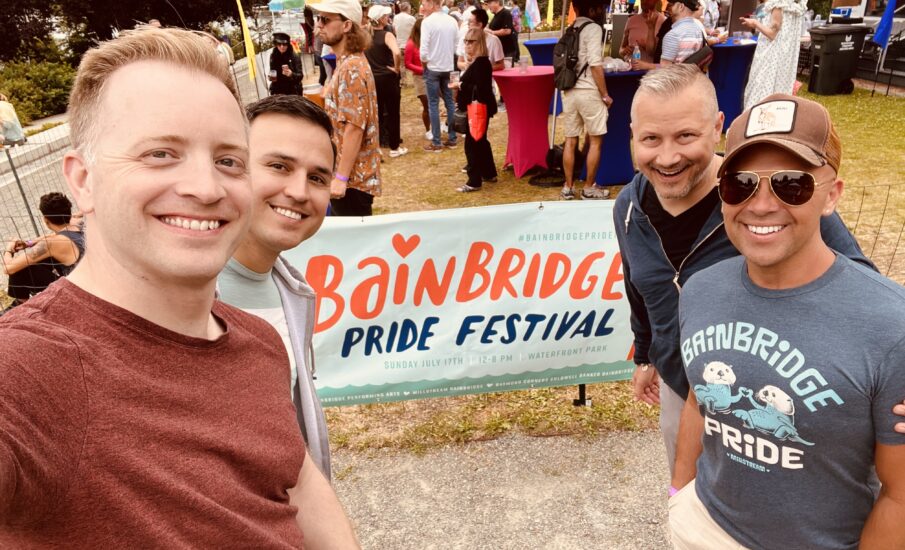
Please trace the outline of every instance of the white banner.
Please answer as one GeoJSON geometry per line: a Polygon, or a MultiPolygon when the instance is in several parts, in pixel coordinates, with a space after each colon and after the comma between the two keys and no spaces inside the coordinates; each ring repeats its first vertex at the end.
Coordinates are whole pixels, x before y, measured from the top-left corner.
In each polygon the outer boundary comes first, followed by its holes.
{"type": "Polygon", "coordinates": [[[326,406],[501,391],[531,387],[554,386],[630,378],[632,341],[620,259],[612,221],[612,201],[533,203],[352,218],[329,217],[315,237],[284,255],[302,271],[318,295],[315,347],[318,392],[326,406]]]}

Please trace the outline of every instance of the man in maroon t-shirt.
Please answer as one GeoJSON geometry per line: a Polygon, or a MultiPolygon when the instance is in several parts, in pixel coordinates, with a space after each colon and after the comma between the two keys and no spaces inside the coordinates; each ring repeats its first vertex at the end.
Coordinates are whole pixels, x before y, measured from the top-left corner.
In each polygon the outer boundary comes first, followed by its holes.
{"type": "Polygon", "coordinates": [[[86,253],[73,273],[0,320],[0,337],[6,351],[0,359],[0,548],[72,548],[135,547],[358,548],[354,533],[331,487],[306,453],[286,387],[289,382],[288,360],[278,334],[264,322],[214,299],[216,279],[246,230],[251,199],[246,124],[231,75],[204,39],[186,30],[150,29],[124,33],[83,56],[68,108],[74,150],[64,155],[63,168],[70,190],[86,219],[86,253]]]}

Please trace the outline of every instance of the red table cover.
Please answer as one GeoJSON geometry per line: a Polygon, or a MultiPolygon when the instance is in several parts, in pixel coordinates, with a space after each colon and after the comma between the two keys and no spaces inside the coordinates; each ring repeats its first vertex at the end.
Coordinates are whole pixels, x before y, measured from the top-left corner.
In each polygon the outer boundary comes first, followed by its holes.
{"type": "Polygon", "coordinates": [[[516,177],[520,177],[528,170],[535,166],[546,167],[546,154],[549,148],[548,129],[548,109],[554,89],[553,66],[529,66],[525,74],[517,67],[493,73],[505,103],[509,126],[506,164],[512,163],[516,177]]]}

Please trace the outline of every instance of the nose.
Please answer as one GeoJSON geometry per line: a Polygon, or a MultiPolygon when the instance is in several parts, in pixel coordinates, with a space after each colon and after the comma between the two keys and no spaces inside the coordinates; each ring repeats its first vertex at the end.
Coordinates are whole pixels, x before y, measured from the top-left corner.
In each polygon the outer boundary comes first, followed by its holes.
{"type": "Polygon", "coordinates": [[[298,203],[305,203],[310,197],[309,183],[306,170],[299,170],[294,176],[284,189],[284,194],[289,198],[298,203]]]}
{"type": "Polygon", "coordinates": [[[680,162],[682,157],[678,148],[672,141],[664,140],[661,145],[655,160],[660,167],[669,167],[674,166],[680,162]]]}
{"type": "Polygon", "coordinates": [[[769,213],[778,210],[780,206],[778,201],[771,191],[769,177],[765,176],[760,178],[759,184],[754,195],[746,204],[746,208],[753,213],[760,215],[769,213]]]}
{"type": "Polygon", "coordinates": [[[192,198],[204,205],[212,205],[228,196],[224,180],[226,176],[218,170],[213,160],[209,158],[198,158],[191,162],[186,163],[186,170],[175,187],[176,193],[181,196],[192,198]]]}

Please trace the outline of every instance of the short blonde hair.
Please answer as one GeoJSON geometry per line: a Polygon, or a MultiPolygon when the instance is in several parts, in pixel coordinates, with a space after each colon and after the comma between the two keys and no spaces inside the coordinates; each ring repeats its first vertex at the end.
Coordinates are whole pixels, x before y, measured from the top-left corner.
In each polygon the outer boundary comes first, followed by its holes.
{"type": "Polygon", "coordinates": [[[483,57],[488,57],[488,51],[486,43],[485,31],[482,29],[470,28],[465,35],[465,40],[475,40],[476,52],[475,50],[474,58],[483,57]]]}
{"type": "Polygon", "coordinates": [[[650,71],[641,78],[639,87],[635,94],[631,111],[631,119],[635,120],[635,106],[639,98],[645,94],[649,94],[665,100],[673,98],[688,88],[696,85],[700,92],[698,99],[701,103],[705,104],[707,112],[712,115],[714,121],[719,115],[719,108],[714,86],[708,77],[694,64],[679,64],[669,65],[650,71]]]}
{"type": "Polygon", "coordinates": [[[202,33],[182,29],[145,27],[137,30],[124,31],[115,39],[108,41],[89,51],[82,58],[69,99],[68,115],[70,126],[70,138],[73,148],[81,152],[89,162],[93,161],[95,143],[98,137],[101,99],[107,82],[114,71],[131,63],[142,61],[159,61],[207,74],[224,84],[236,99],[238,109],[243,108],[235,83],[218,53],[212,48],[202,33]]]}

